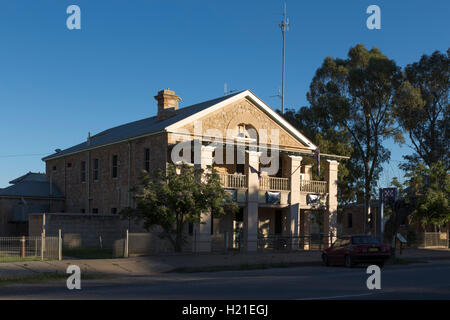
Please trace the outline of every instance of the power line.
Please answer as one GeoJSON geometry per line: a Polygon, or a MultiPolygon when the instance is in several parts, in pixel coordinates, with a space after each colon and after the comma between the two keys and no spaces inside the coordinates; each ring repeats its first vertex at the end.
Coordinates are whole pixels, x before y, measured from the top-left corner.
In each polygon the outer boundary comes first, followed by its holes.
{"type": "Polygon", "coordinates": [[[41,153],[37,154],[21,154],[5,155],[0,155],[0,158],[6,158],[23,157],[39,156],[48,155],[45,153],[41,153]]]}

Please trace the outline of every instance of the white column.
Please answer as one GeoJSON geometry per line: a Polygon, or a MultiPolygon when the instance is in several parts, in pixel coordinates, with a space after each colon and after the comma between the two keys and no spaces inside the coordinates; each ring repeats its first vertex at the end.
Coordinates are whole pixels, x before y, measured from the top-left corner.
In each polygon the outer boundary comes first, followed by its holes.
{"type": "Polygon", "coordinates": [[[261,152],[251,151],[246,151],[246,158],[248,181],[248,192],[247,207],[244,211],[244,231],[245,247],[246,251],[257,251],[258,222],[258,199],[259,179],[257,171],[259,171],[259,163],[261,152]]]}
{"type": "MultiPolygon", "coordinates": [[[[298,156],[289,156],[289,161],[290,195],[289,220],[290,218],[290,235],[294,238],[291,244],[298,244],[299,227],[300,201],[300,177],[301,165],[302,157],[298,156]]],[[[297,249],[299,245],[296,245],[292,248],[297,249]]]]}
{"type": "MultiPolygon", "coordinates": [[[[201,214],[201,222],[194,225],[195,238],[193,251],[198,252],[211,252],[211,213],[201,214]]],[[[194,164],[199,167],[204,170],[207,174],[207,167],[213,165],[213,153],[216,147],[206,146],[201,146],[201,151],[200,164],[194,164]]]]}
{"type": "MultiPolygon", "coordinates": [[[[327,160],[327,165],[325,173],[325,179],[327,183],[328,189],[327,207],[327,211],[324,217],[324,233],[329,236],[331,234],[336,238],[337,232],[337,207],[338,203],[337,198],[338,187],[337,189],[338,175],[338,162],[333,160],[327,160]]],[[[327,247],[329,245],[327,240],[327,242],[323,244],[327,247]]]]}

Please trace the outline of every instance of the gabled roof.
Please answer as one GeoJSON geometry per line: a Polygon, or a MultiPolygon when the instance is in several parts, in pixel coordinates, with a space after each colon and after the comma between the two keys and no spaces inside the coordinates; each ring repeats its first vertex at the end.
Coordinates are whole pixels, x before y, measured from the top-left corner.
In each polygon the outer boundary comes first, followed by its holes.
{"type": "Polygon", "coordinates": [[[30,171],[30,172],[9,182],[11,184],[16,184],[23,181],[34,181],[43,182],[47,181],[45,174],[41,173],[35,173],[30,171]]]}
{"type": "Polygon", "coordinates": [[[174,123],[166,128],[165,128],[167,132],[176,131],[176,129],[181,127],[188,123],[192,122],[199,118],[203,117],[209,113],[216,111],[225,106],[241,99],[246,98],[250,100],[258,107],[277,123],[291,134],[298,140],[307,146],[308,149],[313,150],[318,148],[307,138],[296,129],[280,115],[272,109],[249,90],[245,90],[236,94],[232,96],[228,96],[227,95],[228,99],[217,103],[209,107],[199,111],[181,120],[174,123]]]}
{"type": "Polygon", "coordinates": [[[91,137],[90,140],[53,154],[41,159],[45,161],[67,155],[95,148],[106,145],[120,142],[164,131],[170,132],[175,129],[199,117],[214,111],[222,107],[245,97],[250,99],[270,117],[283,127],[302,143],[307,145],[309,149],[314,150],[316,146],[285,120],[257,97],[250,90],[245,90],[228,95],[176,110],[174,116],[163,120],[158,120],[157,116],[152,117],[118,126],[104,131],[91,137]]]}
{"type": "Polygon", "coordinates": [[[25,197],[48,198],[62,198],[63,196],[55,184],[50,185],[46,178],[44,174],[37,173],[33,173],[29,172],[29,173],[9,182],[13,185],[3,189],[0,189],[0,197],[25,197]]]}

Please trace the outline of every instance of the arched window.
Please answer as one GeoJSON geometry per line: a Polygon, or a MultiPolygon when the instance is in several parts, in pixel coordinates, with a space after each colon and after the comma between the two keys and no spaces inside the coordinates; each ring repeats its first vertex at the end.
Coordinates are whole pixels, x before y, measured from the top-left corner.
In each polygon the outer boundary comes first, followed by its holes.
{"type": "Polygon", "coordinates": [[[258,141],[258,134],[256,130],[253,126],[246,124],[241,123],[241,124],[238,125],[238,138],[253,140],[256,144],[258,141]]]}

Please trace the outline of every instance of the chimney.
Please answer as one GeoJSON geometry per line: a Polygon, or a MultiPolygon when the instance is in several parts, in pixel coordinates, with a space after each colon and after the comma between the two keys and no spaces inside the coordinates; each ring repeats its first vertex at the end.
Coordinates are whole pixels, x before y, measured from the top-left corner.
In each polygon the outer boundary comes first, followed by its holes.
{"type": "Polygon", "coordinates": [[[154,97],[157,101],[158,107],[158,115],[157,113],[158,120],[163,120],[168,118],[174,115],[176,110],[178,110],[178,103],[182,99],[176,95],[174,91],[167,89],[158,92],[158,94],[154,97]]]}

